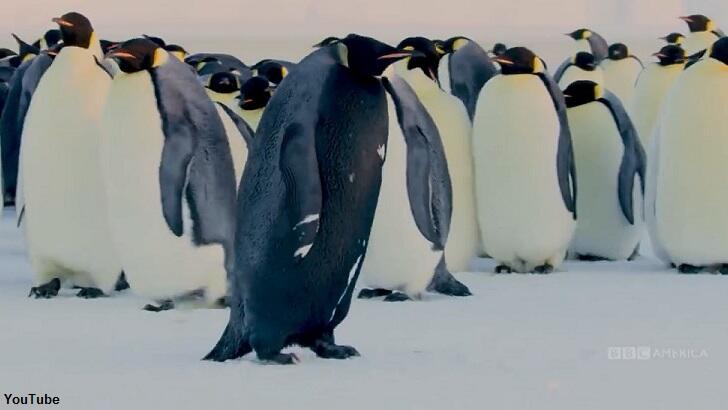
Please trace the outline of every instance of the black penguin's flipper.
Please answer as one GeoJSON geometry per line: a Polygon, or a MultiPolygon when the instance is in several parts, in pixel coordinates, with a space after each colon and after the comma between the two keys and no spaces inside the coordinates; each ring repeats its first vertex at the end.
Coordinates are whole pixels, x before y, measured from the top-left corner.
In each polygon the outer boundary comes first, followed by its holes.
{"type": "Polygon", "coordinates": [[[704,49],[687,57],[687,61],[685,65],[685,69],[687,69],[698,62],[707,54],[707,50],[704,49]]]}
{"type": "Polygon", "coordinates": [[[711,32],[714,34],[719,38],[721,38],[726,37],[725,33],[720,29],[716,29],[711,32]]]}
{"type": "Polygon", "coordinates": [[[184,233],[182,213],[183,200],[187,200],[192,220],[192,240],[195,245],[222,244],[227,251],[231,251],[235,223],[236,185],[232,157],[223,124],[213,103],[208,97],[195,76],[186,65],[175,58],[168,58],[164,64],[151,70],[165,139],[160,168],[160,186],[164,218],[172,232],[179,237],[184,233]]]}
{"type": "Polygon", "coordinates": [[[461,100],[466,108],[471,122],[475,113],[478,98],[481,90],[485,83],[498,74],[498,68],[493,62],[486,52],[475,42],[471,40],[465,45],[451,54],[448,65],[450,79],[451,91],[453,95],[461,100]]]}
{"type": "Polygon", "coordinates": [[[560,129],[556,162],[559,185],[563,200],[567,210],[571,212],[576,220],[576,197],[577,195],[576,172],[571,134],[568,121],[565,98],[562,92],[558,87],[557,83],[545,73],[540,73],[539,76],[542,80],[550,95],[554,104],[559,119],[560,129]]]}
{"type": "Polygon", "coordinates": [[[383,80],[384,86],[391,95],[395,105],[399,123],[407,145],[407,188],[411,207],[416,225],[425,238],[432,242],[434,250],[443,250],[449,233],[452,210],[452,188],[445,154],[439,132],[434,122],[409,85],[400,77],[395,75],[383,80]]]}
{"type": "Polygon", "coordinates": [[[254,132],[244,119],[239,116],[231,109],[223,103],[217,103],[230,118],[236,126],[240,134],[244,140],[249,149],[251,145],[254,137],[254,132]]]}
{"type": "Polygon", "coordinates": [[[600,62],[608,57],[608,53],[609,47],[608,42],[599,34],[593,31],[591,35],[588,39],[591,48],[591,52],[594,56],[598,62],[600,62]]]}
{"type": "Polygon", "coordinates": [[[569,59],[567,59],[559,66],[554,74],[553,78],[556,83],[560,81],[564,74],[567,69],[573,65],[572,61],[569,59]]]}
{"type": "Polygon", "coordinates": [[[444,255],[437,266],[432,280],[426,289],[431,292],[435,292],[451,296],[471,296],[472,294],[467,286],[457,280],[447,268],[444,255]]]}
{"type": "Polygon", "coordinates": [[[599,99],[611,112],[620,134],[624,147],[624,152],[619,172],[618,181],[618,195],[620,206],[625,217],[630,224],[634,225],[635,221],[634,212],[634,185],[635,177],[639,176],[641,184],[641,192],[644,196],[645,177],[646,171],[646,155],[638,137],[637,132],[629,116],[618,97],[609,91],[605,91],[603,97],[599,99]]]}

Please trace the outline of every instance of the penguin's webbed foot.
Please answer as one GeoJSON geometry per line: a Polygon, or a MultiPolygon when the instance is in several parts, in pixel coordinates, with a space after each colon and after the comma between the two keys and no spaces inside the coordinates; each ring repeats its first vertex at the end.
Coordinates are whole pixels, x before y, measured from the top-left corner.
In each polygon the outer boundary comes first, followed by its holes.
{"type": "Polygon", "coordinates": [[[722,275],[728,275],[728,264],[724,264],[719,267],[718,272],[722,275]]]}
{"type": "Polygon", "coordinates": [[[55,278],[47,283],[36,287],[31,287],[28,297],[34,296],[37,299],[41,298],[48,299],[57,296],[61,286],[61,282],[59,278],[55,278]]]}
{"type": "Polygon", "coordinates": [[[387,296],[383,299],[386,302],[399,302],[410,301],[412,300],[409,296],[404,293],[400,292],[393,292],[387,296]]]}
{"type": "Polygon", "coordinates": [[[130,286],[127,280],[124,272],[121,272],[121,273],[115,285],[114,289],[117,293],[122,291],[130,288],[130,286]]]}
{"type": "Polygon", "coordinates": [[[143,307],[143,310],[151,312],[160,312],[174,309],[175,307],[174,302],[171,300],[166,300],[161,302],[159,306],[151,305],[153,304],[148,304],[143,307]]]}
{"type": "Polygon", "coordinates": [[[362,289],[358,295],[358,299],[371,299],[380,297],[387,296],[393,293],[391,290],[385,289],[362,289]]]}
{"type": "Polygon", "coordinates": [[[549,274],[553,272],[554,270],[553,266],[549,264],[543,264],[545,265],[541,265],[534,268],[534,273],[539,274],[549,274]]]}
{"type": "Polygon", "coordinates": [[[509,266],[503,265],[498,265],[497,267],[496,265],[495,272],[497,274],[501,274],[506,273],[504,274],[509,274],[513,273],[513,268],[512,270],[509,266]]]}
{"type": "Polygon", "coordinates": [[[701,272],[703,268],[699,266],[696,266],[688,264],[680,264],[677,268],[678,272],[684,274],[697,274],[701,272]]]}
{"type": "Polygon", "coordinates": [[[464,297],[472,295],[468,287],[458,280],[449,272],[444,274],[435,276],[427,289],[428,291],[435,292],[449,296],[464,297]]]}
{"type": "Polygon", "coordinates": [[[89,299],[94,299],[106,296],[102,290],[97,288],[89,287],[85,287],[87,288],[82,287],[80,291],[78,292],[76,296],[80,298],[89,299]]]}
{"type": "Polygon", "coordinates": [[[310,349],[319,357],[326,359],[337,359],[341,360],[360,356],[359,352],[354,347],[342,345],[338,345],[324,340],[317,340],[310,349]]]}
{"type": "Polygon", "coordinates": [[[609,259],[599,256],[587,254],[578,254],[577,256],[577,260],[587,262],[591,262],[608,261],[609,259]]]}
{"type": "Polygon", "coordinates": [[[272,364],[289,365],[297,364],[301,361],[296,354],[292,353],[286,354],[282,353],[278,353],[268,356],[261,356],[259,353],[258,356],[259,360],[272,364]]]}

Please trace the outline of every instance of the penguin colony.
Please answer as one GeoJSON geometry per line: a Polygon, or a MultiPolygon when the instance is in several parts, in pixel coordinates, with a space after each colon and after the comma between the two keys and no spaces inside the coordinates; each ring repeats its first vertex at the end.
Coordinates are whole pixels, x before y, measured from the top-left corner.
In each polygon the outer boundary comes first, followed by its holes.
{"type": "Polygon", "coordinates": [[[230,308],[230,320],[207,360],[224,361],[255,352],[260,360],[283,364],[297,363],[298,358],[281,350],[294,344],[312,349],[319,357],[342,359],[359,355],[354,347],[336,344],[334,330],[347,316],[353,297],[397,301],[420,299],[425,291],[468,297],[471,291],[452,274],[469,270],[472,258],[487,255],[497,262],[496,273],[552,273],[568,258],[590,261],[637,258],[645,230],[658,257],[682,273],[715,272],[728,275],[728,223],[725,154],[728,150],[728,38],[704,15],[686,16],[689,34],[671,33],[661,38],[666,43],[645,66],[623,43],[610,44],[592,29],[569,32],[574,52],[551,75],[545,62],[530,49],[497,43],[487,51],[470,38],[457,36],[444,40],[410,36],[395,47],[361,35],[325,38],[300,62],[267,59],[250,66],[230,55],[210,53],[189,54],[185,48],[148,35],[120,42],[101,39],[87,17],[73,11],[52,20],[56,26],[32,44],[15,37],[18,50],[0,49],[0,124],[3,202],[14,207],[36,278],[29,296],[52,299],[62,287],[78,289],[78,297],[97,299],[130,288],[152,301],[143,309],[160,312],[181,305],[230,308]]]}

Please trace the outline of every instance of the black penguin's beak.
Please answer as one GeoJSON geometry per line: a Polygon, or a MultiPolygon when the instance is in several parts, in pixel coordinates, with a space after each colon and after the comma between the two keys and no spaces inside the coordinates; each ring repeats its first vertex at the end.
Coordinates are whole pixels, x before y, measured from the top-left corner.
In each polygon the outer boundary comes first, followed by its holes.
{"type": "Polygon", "coordinates": [[[74,27],[74,24],[63,19],[64,18],[57,17],[55,19],[54,17],[51,21],[63,27],[74,27]]]}
{"type": "Polygon", "coordinates": [[[679,19],[684,21],[688,23],[692,23],[693,22],[691,18],[688,16],[680,16],[679,19]]]}
{"type": "Polygon", "coordinates": [[[499,56],[493,59],[496,62],[500,64],[507,65],[512,65],[515,63],[506,57],[502,56],[499,56]]]}
{"type": "Polygon", "coordinates": [[[425,57],[425,54],[419,51],[413,50],[397,50],[397,51],[378,57],[378,60],[397,60],[410,57],[425,57]]]}
{"type": "Polygon", "coordinates": [[[659,53],[653,53],[652,56],[656,57],[662,59],[660,58],[665,58],[666,56],[664,54],[657,52],[659,53]]]}
{"type": "Polygon", "coordinates": [[[136,56],[120,48],[116,48],[118,49],[113,50],[106,55],[105,58],[116,58],[130,60],[135,60],[136,56]]]}

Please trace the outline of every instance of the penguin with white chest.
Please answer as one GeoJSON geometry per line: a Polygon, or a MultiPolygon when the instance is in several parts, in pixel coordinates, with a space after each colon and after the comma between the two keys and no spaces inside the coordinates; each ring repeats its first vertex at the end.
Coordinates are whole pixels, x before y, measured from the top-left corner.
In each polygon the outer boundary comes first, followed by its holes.
{"type": "Polygon", "coordinates": [[[475,175],[479,225],[486,250],[498,263],[496,272],[526,272],[549,273],[562,263],[573,234],[575,225],[575,167],[564,97],[556,84],[544,71],[542,61],[528,49],[516,46],[495,60],[502,66],[502,74],[488,82],[481,93],[474,124],[473,149],[475,160],[475,175]]]}
{"type": "Polygon", "coordinates": [[[726,35],[717,27],[715,22],[707,16],[699,14],[679,17],[689,26],[690,33],[685,38],[681,45],[688,55],[692,55],[707,49],[718,39],[726,35]]]}
{"type": "Polygon", "coordinates": [[[595,56],[587,52],[578,52],[575,56],[563,62],[557,69],[554,75],[554,79],[562,89],[566,87],[573,82],[581,80],[588,80],[593,81],[599,84],[604,84],[604,72],[595,56]]]}
{"type": "Polygon", "coordinates": [[[578,177],[577,190],[579,194],[576,205],[579,218],[570,250],[579,260],[625,260],[635,255],[644,227],[642,204],[646,166],[645,154],[630,118],[618,97],[592,81],[576,81],[564,90],[574,150],[574,155],[578,177]],[[640,184],[634,184],[637,178],[640,184]]]}
{"type": "Polygon", "coordinates": [[[728,150],[728,47],[728,38],[722,38],[709,48],[706,58],[684,71],[677,80],[668,95],[659,124],[659,162],[657,171],[655,211],[658,237],[671,261],[683,273],[696,273],[706,267],[717,267],[721,273],[728,274],[728,215],[725,211],[725,204],[728,199],[728,188],[724,182],[728,177],[728,169],[725,165],[725,154],[728,150]]]}
{"type": "Polygon", "coordinates": [[[53,20],[61,27],[64,46],[40,79],[25,119],[20,157],[19,213],[25,232],[28,255],[39,285],[30,291],[35,297],[51,297],[57,294],[61,282],[81,287],[80,297],[98,297],[113,290],[122,268],[114,248],[110,231],[99,156],[101,110],[106,99],[111,82],[110,76],[99,64],[101,49],[91,24],[87,18],[77,13],[69,13],[53,20]]]}
{"type": "Polygon", "coordinates": [[[602,61],[600,65],[603,70],[605,88],[616,95],[620,100],[624,107],[629,108],[632,106],[632,100],[634,96],[635,86],[637,80],[644,67],[640,59],[630,53],[629,48],[623,43],[610,44],[608,58],[602,61]]]}
{"type": "MultiPolygon", "coordinates": [[[[425,95],[425,88],[437,82],[436,65],[438,60],[434,46],[430,41],[422,38],[412,38],[401,42],[397,48],[418,53],[395,65],[396,69],[385,73],[390,84],[403,90],[399,95],[412,94],[407,106],[416,106],[426,127],[413,129],[404,124],[390,123],[388,142],[382,149],[383,164],[381,189],[367,253],[362,269],[362,284],[367,287],[360,292],[359,298],[369,298],[386,295],[384,301],[401,301],[420,298],[432,282],[432,290],[456,296],[470,296],[470,291],[450,274],[445,250],[452,227],[453,197],[447,159],[442,140],[432,113],[411,90],[413,84],[425,95]],[[408,84],[405,79],[398,75],[398,71],[408,76],[412,82],[408,84]]],[[[390,104],[390,118],[395,116],[395,105],[390,104]]],[[[461,255],[456,254],[458,266],[464,265],[461,255]]],[[[469,138],[466,133],[455,138],[469,138]]]]}
{"type": "Polygon", "coordinates": [[[113,238],[133,290],[143,295],[163,302],[161,307],[148,306],[148,311],[174,307],[174,299],[189,295],[202,295],[207,306],[213,305],[226,296],[227,272],[230,267],[235,220],[236,184],[233,160],[224,126],[212,101],[208,98],[193,72],[183,63],[150,40],[134,39],[123,43],[108,55],[117,60],[121,71],[114,80],[103,115],[104,135],[101,151],[113,238]]]}

